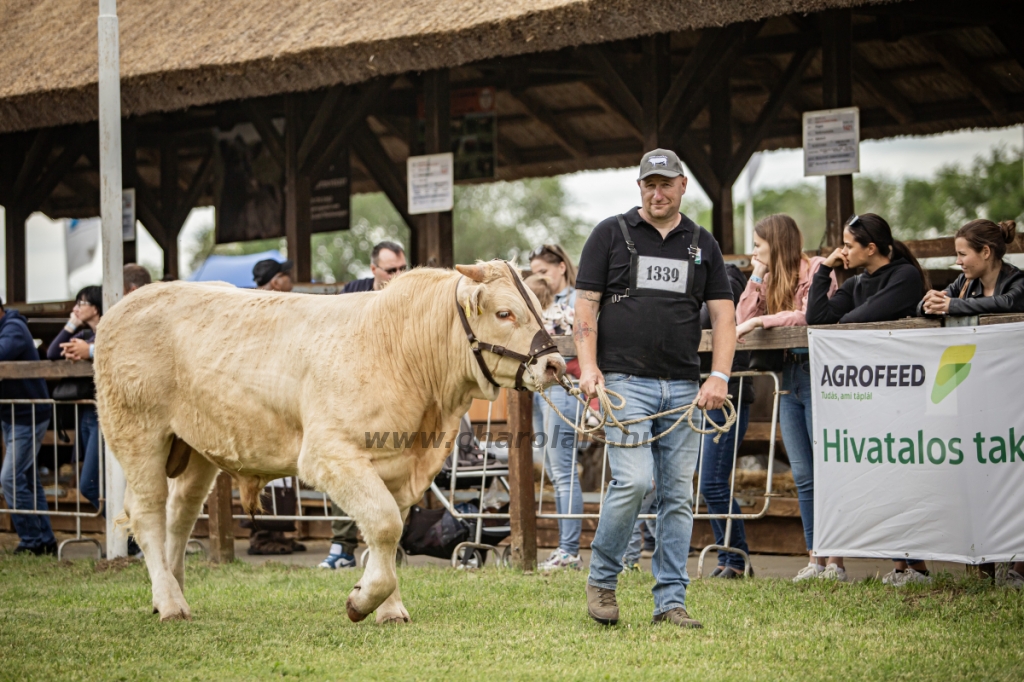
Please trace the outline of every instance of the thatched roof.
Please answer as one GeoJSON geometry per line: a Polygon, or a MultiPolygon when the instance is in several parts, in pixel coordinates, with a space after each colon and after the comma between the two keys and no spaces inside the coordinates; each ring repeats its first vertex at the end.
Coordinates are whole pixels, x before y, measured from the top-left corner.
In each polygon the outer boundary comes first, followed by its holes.
{"type": "MultiPolygon", "coordinates": [[[[358,83],[377,76],[456,66],[490,58],[556,50],[570,46],[619,40],[642,35],[700,28],[788,14],[882,3],[890,0],[376,0],[234,0],[120,0],[119,5],[122,69],[122,104],[125,115],[172,111],[204,104],[322,88],[339,83],[358,83]]],[[[0,0],[0,133],[95,120],[97,107],[97,3],[83,0],[0,0]]]]}

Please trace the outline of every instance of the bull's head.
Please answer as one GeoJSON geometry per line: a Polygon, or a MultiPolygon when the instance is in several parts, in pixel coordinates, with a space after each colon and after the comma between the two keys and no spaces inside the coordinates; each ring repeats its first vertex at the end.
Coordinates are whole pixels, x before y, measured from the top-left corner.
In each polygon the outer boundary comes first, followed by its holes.
{"type": "Polygon", "coordinates": [[[539,316],[541,306],[535,295],[524,286],[518,273],[503,260],[471,265],[457,265],[456,270],[465,276],[458,285],[456,299],[463,328],[469,339],[466,349],[478,358],[471,362],[482,390],[488,397],[496,394],[495,387],[520,388],[535,391],[558,382],[565,370],[565,362],[544,329],[539,316]]]}

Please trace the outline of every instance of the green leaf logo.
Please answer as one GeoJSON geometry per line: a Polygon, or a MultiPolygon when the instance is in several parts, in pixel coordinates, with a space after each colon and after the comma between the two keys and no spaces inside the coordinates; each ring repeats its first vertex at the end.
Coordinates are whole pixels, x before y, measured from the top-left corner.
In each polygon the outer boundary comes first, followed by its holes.
{"type": "Polygon", "coordinates": [[[950,393],[966,379],[970,372],[971,367],[970,362],[976,352],[976,345],[960,345],[947,348],[941,357],[931,395],[931,399],[934,404],[938,404],[947,397],[950,393]]]}

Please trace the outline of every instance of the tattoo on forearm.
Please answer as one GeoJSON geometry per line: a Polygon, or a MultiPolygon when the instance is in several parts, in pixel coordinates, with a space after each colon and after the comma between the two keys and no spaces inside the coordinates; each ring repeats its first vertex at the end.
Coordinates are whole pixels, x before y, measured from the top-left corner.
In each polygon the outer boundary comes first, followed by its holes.
{"type": "Polygon", "coordinates": [[[577,295],[585,300],[597,303],[600,303],[602,297],[600,293],[592,291],[584,290],[579,290],[577,295]]]}
{"type": "Polygon", "coordinates": [[[574,328],[574,338],[579,341],[589,337],[591,334],[596,335],[597,329],[589,325],[585,322],[579,322],[574,328]]]}

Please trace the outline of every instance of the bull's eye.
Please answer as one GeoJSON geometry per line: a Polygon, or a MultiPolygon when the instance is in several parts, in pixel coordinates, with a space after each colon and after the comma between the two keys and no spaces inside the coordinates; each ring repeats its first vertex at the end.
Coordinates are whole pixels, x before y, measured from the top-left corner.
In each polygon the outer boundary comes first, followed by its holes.
{"type": "Polygon", "coordinates": [[[510,311],[506,310],[502,310],[495,313],[499,319],[513,319],[513,315],[510,311]]]}

